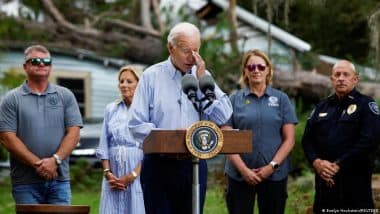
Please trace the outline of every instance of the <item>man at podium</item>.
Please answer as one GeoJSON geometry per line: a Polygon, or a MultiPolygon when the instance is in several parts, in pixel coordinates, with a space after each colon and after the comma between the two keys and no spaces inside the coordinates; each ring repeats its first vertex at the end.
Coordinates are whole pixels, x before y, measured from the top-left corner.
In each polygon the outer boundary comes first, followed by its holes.
{"type": "MultiPolygon", "coordinates": [[[[207,73],[205,63],[199,54],[200,44],[200,31],[195,25],[188,23],[179,23],[172,28],[167,39],[167,45],[170,55],[167,60],[151,66],[144,71],[136,92],[131,108],[131,119],[129,123],[129,128],[136,141],[143,142],[152,129],[185,129],[195,122],[202,120],[209,120],[219,125],[225,124],[233,112],[228,96],[215,84],[215,99],[202,113],[202,117],[182,90],[181,83],[182,77],[186,74],[192,74],[198,81],[207,73]]],[[[147,214],[156,213],[170,214],[175,213],[192,213],[192,162],[191,157],[187,156],[155,154],[145,154],[143,162],[141,176],[145,205],[147,214]]],[[[200,160],[199,167],[200,201],[200,212],[202,214],[206,190],[207,176],[207,165],[205,160],[200,160]]],[[[197,88],[196,95],[201,98],[201,91],[197,88]]]]}

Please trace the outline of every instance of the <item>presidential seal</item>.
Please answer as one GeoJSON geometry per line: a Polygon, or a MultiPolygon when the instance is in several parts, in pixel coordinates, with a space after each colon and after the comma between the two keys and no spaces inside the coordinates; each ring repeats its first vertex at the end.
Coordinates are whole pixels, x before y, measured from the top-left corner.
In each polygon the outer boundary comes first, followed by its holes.
{"type": "Polygon", "coordinates": [[[186,136],[186,146],[191,154],[196,157],[202,159],[208,159],[213,157],[217,155],[221,150],[223,146],[223,136],[222,132],[218,126],[214,123],[209,121],[200,121],[193,124],[187,129],[186,136]]]}

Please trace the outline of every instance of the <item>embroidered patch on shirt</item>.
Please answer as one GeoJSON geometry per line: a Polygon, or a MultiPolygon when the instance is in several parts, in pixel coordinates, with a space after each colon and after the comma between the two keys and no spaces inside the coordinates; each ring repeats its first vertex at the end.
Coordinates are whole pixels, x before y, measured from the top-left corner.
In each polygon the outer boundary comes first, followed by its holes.
{"type": "Polygon", "coordinates": [[[268,106],[277,107],[279,106],[278,99],[277,97],[271,96],[267,99],[269,100],[268,106]]]}
{"type": "Polygon", "coordinates": [[[369,102],[368,104],[370,109],[374,114],[379,115],[379,108],[376,102],[369,102]]]}
{"type": "Polygon", "coordinates": [[[55,96],[50,96],[48,99],[49,104],[52,105],[57,105],[58,101],[57,97],[55,96]]]}

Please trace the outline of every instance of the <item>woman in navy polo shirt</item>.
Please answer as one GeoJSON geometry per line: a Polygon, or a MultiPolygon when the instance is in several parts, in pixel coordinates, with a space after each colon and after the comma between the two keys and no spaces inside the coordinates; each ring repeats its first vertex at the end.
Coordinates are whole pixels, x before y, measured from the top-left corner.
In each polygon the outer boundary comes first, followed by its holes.
{"type": "Polygon", "coordinates": [[[294,136],[297,119],[293,108],[287,95],[279,90],[275,89],[270,86],[273,75],[273,67],[269,59],[266,54],[258,50],[251,50],[246,53],[242,62],[242,69],[240,81],[242,89],[233,94],[230,98],[233,106],[233,113],[225,128],[230,128],[244,130],[252,130],[253,134],[252,144],[253,146],[253,152],[246,154],[240,154],[228,155],[225,169],[228,180],[226,196],[226,200],[229,213],[252,214],[256,195],[258,203],[259,213],[277,214],[284,213],[287,196],[287,179],[290,168],[290,159],[289,154],[294,145],[294,136]]]}

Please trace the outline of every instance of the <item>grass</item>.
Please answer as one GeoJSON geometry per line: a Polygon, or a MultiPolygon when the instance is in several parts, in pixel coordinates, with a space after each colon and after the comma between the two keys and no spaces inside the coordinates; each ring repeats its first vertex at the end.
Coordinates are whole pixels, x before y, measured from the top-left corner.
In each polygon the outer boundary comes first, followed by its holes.
{"type": "MultiPolygon", "coordinates": [[[[89,205],[91,214],[98,214],[100,195],[100,190],[102,171],[99,169],[93,169],[87,166],[83,163],[79,163],[71,166],[72,186],[72,205],[89,205]]],[[[292,214],[305,213],[306,207],[312,205],[313,183],[313,176],[311,173],[307,173],[295,179],[289,178],[288,193],[289,196],[287,201],[286,214],[292,214]]],[[[222,172],[210,172],[208,183],[208,187],[205,204],[204,211],[205,214],[228,214],[224,199],[225,179],[222,172]]],[[[0,213],[3,214],[14,213],[14,203],[11,194],[11,189],[9,176],[0,181],[0,213]]],[[[255,213],[258,213],[255,207],[255,213]]]]}

